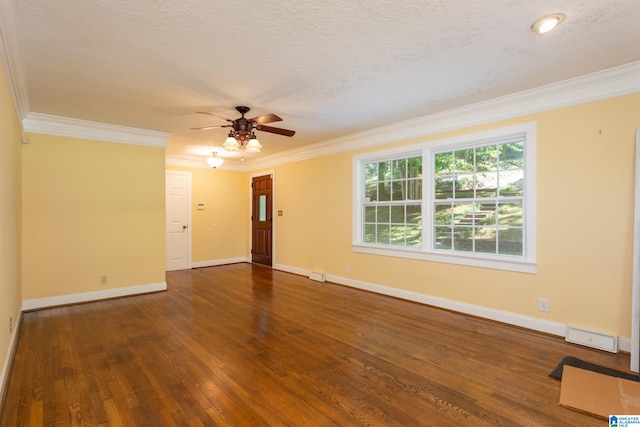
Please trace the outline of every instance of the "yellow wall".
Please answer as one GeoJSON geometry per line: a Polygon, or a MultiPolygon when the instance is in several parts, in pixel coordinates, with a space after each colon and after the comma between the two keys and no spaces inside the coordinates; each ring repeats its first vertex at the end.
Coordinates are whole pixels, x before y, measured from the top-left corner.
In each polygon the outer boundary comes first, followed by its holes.
{"type": "Polygon", "coordinates": [[[405,142],[426,141],[535,121],[537,125],[537,256],[538,260],[537,275],[356,253],[351,250],[352,220],[352,158],[354,154],[386,147],[334,155],[276,167],[276,210],[283,210],[284,215],[276,218],[276,263],[285,266],[324,272],[346,278],[410,291],[628,337],[630,332],[635,145],[635,130],[640,124],[640,94],[627,96],[561,109],[405,142]],[[538,297],[549,298],[550,313],[539,313],[537,305],[538,297]],[[345,274],[345,265],[350,265],[351,273],[345,274]]]}
{"type": "Polygon", "coordinates": [[[250,182],[247,173],[220,170],[170,167],[169,170],[179,170],[192,172],[192,259],[194,263],[215,261],[246,257],[249,253],[248,244],[250,182]],[[201,212],[195,208],[198,203],[203,203],[206,207],[201,212]]]}
{"type": "MultiPolygon", "coordinates": [[[[283,210],[283,216],[275,216],[275,264],[320,272],[352,279],[627,337],[631,336],[631,286],[634,192],[635,128],[640,126],[640,93],[392,144],[275,167],[275,210],[283,210]],[[420,141],[427,141],[533,121],[537,122],[537,274],[528,274],[355,253],[351,251],[352,222],[352,155],[420,141]],[[536,309],[539,296],[549,299],[550,313],[541,313],[536,309]]],[[[29,299],[164,282],[164,153],[162,149],[32,134],[30,144],[22,146],[22,217],[18,189],[20,182],[19,128],[5,84],[0,95],[2,112],[0,201],[3,205],[0,230],[10,238],[1,240],[5,256],[1,257],[0,323],[18,310],[20,298],[20,264],[22,260],[22,299],[29,299]],[[20,238],[15,232],[22,218],[22,257],[20,261],[20,238]],[[106,286],[99,283],[100,275],[109,277],[106,286]]],[[[219,170],[172,168],[192,172],[192,224],[193,238],[192,259],[195,263],[245,257],[249,254],[249,173],[219,170]],[[205,203],[205,211],[196,210],[197,203],[205,203]]],[[[0,327],[0,344],[7,342],[6,328],[0,327]]]]}
{"type": "Polygon", "coordinates": [[[8,85],[6,75],[0,60],[0,372],[7,361],[10,341],[9,324],[9,318],[12,318],[14,326],[19,316],[21,304],[20,273],[20,216],[21,212],[20,201],[20,146],[21,130],[8,85]]]}
{"type": "Polygon", "coordinates": [[[165,236],[164,149],[30,133],[30,144],[23,146],[22,158],[23,210],[23,296],[25,300],[165,282],[165,236]],[[100,276],[107,276],[107,284],[100,284],[100,276]]]}
{"type": "Polygon", "coordinates": [[[352,173],[352,153],[348,153],[290,164],[275,169],[275,203],[274,210],[283,210],[283,216],[274,216],[275,226],[275,243],[276,263],[288,266],[339,275],[344,275],[344,265],[350,263],[351,251],[352,173]]]}

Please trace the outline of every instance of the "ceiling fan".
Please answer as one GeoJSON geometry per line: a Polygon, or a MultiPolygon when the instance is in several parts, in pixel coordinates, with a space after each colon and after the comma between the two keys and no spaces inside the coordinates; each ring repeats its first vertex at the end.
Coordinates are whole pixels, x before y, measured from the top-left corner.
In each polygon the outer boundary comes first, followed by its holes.
{"type": "Polygon", "coordinates": [[[282,121],[282,118],[274,114],[267,114],[251,118],[245,118],[245,114],[250,111],[250,108],[245,106],[237,106],[236,110],[241,114],[240,118],[233,120],[227,118],[219,115],[207,112],[198,112],[198,113],[220,118],[231,124],[209,126],[194,128],[191,130],[205,130],[219,128],[231,127],[229,136],[223,145],[226,151],[237,151],[247,142],[245,149],[248,152],[259,152],[261,147],[255,135],[254,130],[262,131],[290,137],[294,135],[296,131],[264,125],[267,123],[282,121]]]}

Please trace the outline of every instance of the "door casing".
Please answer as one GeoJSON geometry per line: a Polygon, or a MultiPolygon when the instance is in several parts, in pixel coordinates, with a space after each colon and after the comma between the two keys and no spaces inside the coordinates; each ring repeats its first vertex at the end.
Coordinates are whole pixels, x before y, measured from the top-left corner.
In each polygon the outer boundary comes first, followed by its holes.
{"type": "Polygon", "coordinates": [[[635,193],[634,216],[634,240],[633,257],[632,288],[632,331],[630,356],[630,370],[636,372],[640,372],[640,127],[636,129],[636,148],[635,171],[635,193]]]}

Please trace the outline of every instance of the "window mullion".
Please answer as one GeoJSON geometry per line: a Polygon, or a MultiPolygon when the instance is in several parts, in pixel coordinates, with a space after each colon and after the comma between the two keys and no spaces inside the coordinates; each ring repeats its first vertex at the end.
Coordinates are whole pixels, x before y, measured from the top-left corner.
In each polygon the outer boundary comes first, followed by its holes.
{"type": "Polygon", "coordinates": [[[431,220],[435,215],[435,204],[432,202],[435,198],[435,181],[432,177],[434,176],[434,159],[430,150],[426,148],[422,150],[422,163],[423,167],[422,182],[422,196],[421,205],[423,214],[421,219],[422,245],[422,251],[432,251],[434,247],[433,241],[435,222],[431,220]]]}

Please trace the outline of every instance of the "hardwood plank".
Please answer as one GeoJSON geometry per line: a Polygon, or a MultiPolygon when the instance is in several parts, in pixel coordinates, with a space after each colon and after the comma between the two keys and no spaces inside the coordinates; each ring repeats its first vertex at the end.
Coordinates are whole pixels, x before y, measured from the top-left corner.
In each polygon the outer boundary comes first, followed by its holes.
{"type": "Polygon", "coordinates": [[[0,426],[58,425],[141,426],[381,425],[390,426],[424,425],[523,426],[573,425],[588,426],[602,425],[603,420],[559,405],[560,382],[547,375],[564,356],[571,355],[616,369],[627,370],[630,355],[607,353],[566,343],[563,339],[439,309],[328,283],[323,284],[258,265],[238,264],[166,273],[169,291],[24,313],[6,399],[0,415],[0,426]]]}

